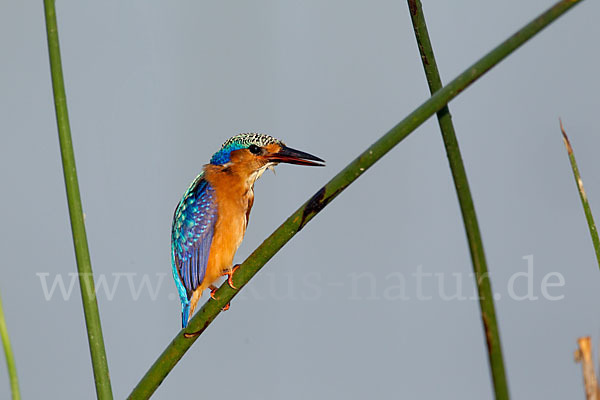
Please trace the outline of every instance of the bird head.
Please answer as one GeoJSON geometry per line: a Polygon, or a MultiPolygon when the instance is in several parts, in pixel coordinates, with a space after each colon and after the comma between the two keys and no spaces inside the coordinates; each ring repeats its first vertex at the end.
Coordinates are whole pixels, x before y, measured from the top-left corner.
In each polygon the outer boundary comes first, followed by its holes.
{"type": "Polygon", "coordinates": [[[310,154],[297,150],[288,147],[281,141],[268,135],[255,133],[243,133],[235,136],[229,139],[222,145],[221,149],[212,156],[210,164],[233,168],[238,171],[253,176],[254,180],[260,176],[267,168],[271,168],[280,163],[285,163],[310,166],[324,166],[324,160],[310,154]]]}

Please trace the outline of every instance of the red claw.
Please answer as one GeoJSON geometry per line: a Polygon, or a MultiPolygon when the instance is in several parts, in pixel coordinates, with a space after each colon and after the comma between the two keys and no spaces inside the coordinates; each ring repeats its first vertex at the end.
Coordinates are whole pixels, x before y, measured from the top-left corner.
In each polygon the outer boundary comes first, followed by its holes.
{"type": "Polygon", "coordinates": [[[209,286],[210,292],[210,297],[214,300],[216,300],[215,296],[215,292],[216,292],[218,288],[216,286],[212,285],[209,286]]]}
{"type": "MultiPolygon", "coordinates": [[[[236,270],[240,268],[240,264],[236,264],[229,273],[223,273],[222,275],[228,277],[227,281],[230,287],[237,290],[238,288],[234,286],[233,281],[233,275],[236,270]]],[[[212,285],[208,288],[212,289],[210,294],[212,298],[216,300],[214,294],[218,288],[212,285]]],[[[227,303],[222,309],[222,311],[227,311],[230,307],[230,303],[227,303]]]]}
{"type": "Polygon", "coordinates": [[[230,273],[226,274],[228,276],[228,280],[227,281],[230,287],[237,290],[238,288],[234,286],[233,281],[233,275],[236,270],[240,268],[240,267],[239,263],[232,268],[232,269],[230,273]]]}

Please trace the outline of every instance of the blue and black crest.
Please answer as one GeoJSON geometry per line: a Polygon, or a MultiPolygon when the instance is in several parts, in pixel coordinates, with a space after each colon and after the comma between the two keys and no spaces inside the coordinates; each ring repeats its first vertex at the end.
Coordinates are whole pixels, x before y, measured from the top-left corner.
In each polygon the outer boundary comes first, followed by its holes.
{"type": "Polygon", "coordinates": [[[237,150],[247,148],[254,144],[255,145],[261,147],[271,144],[279,144],[283,146],[285,144],[277,139],[265,134],[253,133],[243,133],[230,138],[223,144],[221,149],[212,156],[210,163],[214,165],[220,165],[225,164],[230,161],[231,152],[237,150]]]}

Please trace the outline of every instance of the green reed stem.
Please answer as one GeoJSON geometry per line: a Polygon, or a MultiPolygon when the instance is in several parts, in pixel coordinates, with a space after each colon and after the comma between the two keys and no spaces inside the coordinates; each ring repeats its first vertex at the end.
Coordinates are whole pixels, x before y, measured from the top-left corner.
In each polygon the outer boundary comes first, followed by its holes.
{"type": "Polygon", "coordinates": [[[588,200],[579,171],[573,151],[572,147],[569,140],[561,120],[560,123],[560,127],[563,137],[564,143],[566,147],[574,176],[581,200],[591,236],[597,259],[600,269],[600,242],[590,206],[588,200]]]}
{"type": "Polygon", "coordinates": [[[12,396],[12,400],[18,400],[21,398],[20,395],[16,365],[11,345],[7,327],[5,319],[1,297],[0,298],[0,336],[3,345],[6,361],[10,384],[12,396]]]}
{"type": "Polygon", "coordinates": [[[95,288],[86,234],[75,161],[69,122],[66,98],[61,61],[55,5],[53,0],[44,0],[49,55],[55,106],[62,162],[73,239],[86,324],[97,395],[100,400],[113,399],[97,301],[95,294],[95,288]]]}

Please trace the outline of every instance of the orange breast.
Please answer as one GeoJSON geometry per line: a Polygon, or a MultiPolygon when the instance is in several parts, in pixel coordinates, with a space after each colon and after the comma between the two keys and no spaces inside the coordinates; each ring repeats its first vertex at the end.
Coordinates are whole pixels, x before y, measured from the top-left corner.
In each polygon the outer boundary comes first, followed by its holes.
{"type": "Polygon", "coordinates": [[[218,216],[215,227],[205,277],[202,283],[202,290],[210,285],[223,274],[231,270],[234,256],[243,239],[247,225],[247,220],[253,201],[253,188],[247,184],[247,180],[237,174],[229,172],[224,172],[220,169],[207,166],[205,174],[206,179],[214,189],[218,206],[218,216]]]}

